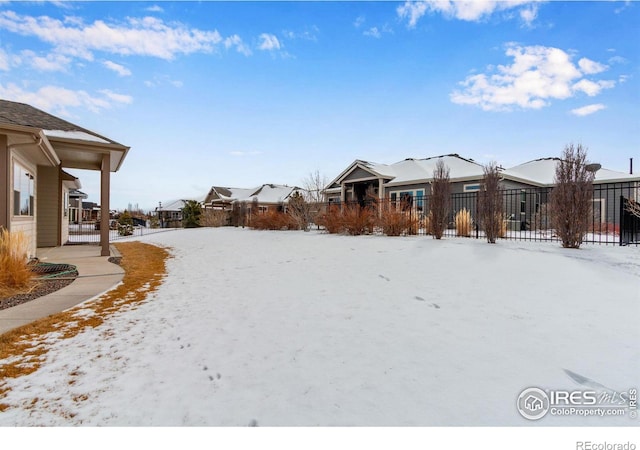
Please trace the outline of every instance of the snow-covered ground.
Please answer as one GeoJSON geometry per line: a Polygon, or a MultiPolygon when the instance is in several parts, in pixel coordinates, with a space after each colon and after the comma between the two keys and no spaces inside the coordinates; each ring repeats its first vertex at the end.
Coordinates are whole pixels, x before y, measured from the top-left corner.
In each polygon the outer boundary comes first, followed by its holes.
{"type": "Polygon", "coordinates": [[[267,232],[229,228],[163,232],[135,239],[172,247],[173,258],[168,261],[169,276],[159,290],[137,309],[120,313],[101,326],[64,341],[52,338],[46,361],[38,372],[9,382],[12,390],[3,402],[18,405],[0,414],[0,425],[269,426],[380,426],[639,425],[629,415],[614,417],[550,416],[530,422],[515,409],[518,396],[526,387],[574,391],[605,388],[619,393],[640,387],[640,248],[588,245],[579,250],[564,250],[557,243],[501,242],[493,246],[476,239],[450,238],[438,242],[430,237],[337,236],[313,232],[267,232]]]}

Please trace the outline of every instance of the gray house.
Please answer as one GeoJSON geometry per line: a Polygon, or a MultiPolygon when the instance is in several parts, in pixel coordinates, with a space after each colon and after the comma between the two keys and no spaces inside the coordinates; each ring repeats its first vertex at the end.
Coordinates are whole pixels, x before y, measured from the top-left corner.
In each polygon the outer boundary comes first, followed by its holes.
{"type": "MultiPolygon", "coordinates": [[[[421,159],[406,159],[393,164],[380,164],[357,159],[326,186],[325,197],[329,203],[356,202],[362,205],[371,200],[382,200],[397,204],[409,205],[419,216],[428,210],[431,183],[437,162],[442,161],[449,170],[451,185],[451,206],[450,223],[458,211],[464,208],[474,214],[477,207],[477,194],[480,190],[484,174],[484,167],[471,159],[467,159],[455,154],[451,154],[421,159]]],[[[500,168],[504,198],[504,210],[510,230],[543,229],[548,227],[546,208],[559,158],[541,158],[508,169],[500,168]]],[[[620,211],[620,197],[639,199],[640,176],[611,170],[594,165],[595,174],[594,187],[594,223],[615,223],[620,211]]]]}

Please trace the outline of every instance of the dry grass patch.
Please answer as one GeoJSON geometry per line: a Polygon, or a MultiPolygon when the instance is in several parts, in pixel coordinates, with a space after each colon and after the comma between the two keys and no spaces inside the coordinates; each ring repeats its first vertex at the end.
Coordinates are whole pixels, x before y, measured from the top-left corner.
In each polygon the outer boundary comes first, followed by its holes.
{"type": "MultiPolygon", "coordinates": [[[[66,339],[76,336],[88,327],[94,328],[102,324],[113,314],[124,308],[132,308],[144,301],[150,293],[156,291],[166,275],[166,262],[170,255],[167,249],[139,242],[116,243],[115,246],[122,255],[121,265],[125,272],[122,283],[115,288],[91,302],[48,317],[0,335],[0,400],[5,397],[8,390],[5,380],[26,375],[38,370],[49,348],[45,341],[53,335],[60,339],[66,339]]],[[[5,404],[0,403],[0,412],[9,407],[5,404]]]]}

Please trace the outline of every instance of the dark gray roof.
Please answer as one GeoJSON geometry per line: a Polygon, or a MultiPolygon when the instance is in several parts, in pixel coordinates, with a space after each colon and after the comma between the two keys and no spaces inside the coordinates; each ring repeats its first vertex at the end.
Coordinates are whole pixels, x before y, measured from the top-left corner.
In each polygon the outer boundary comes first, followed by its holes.
{"type": "Polygon", "coordinates": [[[111,143],[121,145],[110,139],[38,109],[27,104],[9,101],[0,99],[0,124],[7,124],[31,127],[43,130],[78,131],[84,132],[102,139],[111,143]]]}

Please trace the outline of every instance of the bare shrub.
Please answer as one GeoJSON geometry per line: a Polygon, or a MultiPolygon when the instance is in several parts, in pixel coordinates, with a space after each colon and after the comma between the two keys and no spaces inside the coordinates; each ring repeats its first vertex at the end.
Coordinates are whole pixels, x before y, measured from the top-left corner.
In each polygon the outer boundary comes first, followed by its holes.
{"type": "Polygon", "coordinates": [[[375,220],[376,216],[374,210],[368,206],[362,207],[357,204],[352,204],[348,205],[345,205],[342,210],[342,223],[344,232],[350,235],[360,235],[368,233],[372,233],[375,226],[375,220]]]}
{"type": "Polygon", "coordinates": [[[561,241],[564,248],[579,248],[583,241],[585,235],[588,231],[592,208],[594,172],[587,170],[587,149],[578,143],[577,147],[571,144],[565,147],[562,158],[557,165],[554,180],[555,187],[551,191],[550,198],[549,211],[552,225],[561,241]]]}
{"type": "Polygon", "coordinates": [[[467,237],[471,236],[471,234],[473,227],[473,220],[470,212],[465,208],[464,208],[456,213],[454,221],[457,235],[467,237]]]}
{"type": "Polygon", "coordinates": [[[264,230],[295,230],[299,229],[298,224],[291,215],[274,209],[270,209],[262,213],[256,213],[251,216],[250,226],[255,229],[264,230]]]}
{"type": "Polygon", "coordinates": [[[433,175],[433,179],[431,183],[431,195],[430,212],[431,218],[430,222],[433,235],[436,239],[441,239],[448,225],[449,219],[450,186],[449,169],[442,160],[438,160],[433,175]]]}
{"type": "Polygon", "coordinates": [[[417,218],[412,217],[411,211],[407,208],[401,208],[398,210],[394,205],[389,202],[385,202],[379,209],[377,223],[383,233],[389,236],[400,236],[404,234],[415,234],[417,231],[417,218]]]}
{"type": "Polygon", "coordinates": [[[201,216],[200,221],[201,225],[205,227],[220,227],[225,226],[230,224],[231,216],[230,211],[224,210],[220,210],[204,209],[201,216]]]}
{"type": "Polygon", "coordinates": [[[482,189],[479,193],[479,202],[478,206],[481,225],[485,233],[488,243],[495,243],[497,238],[506,236],[506,225],[503,213],[503,199],[500,190],[500,174],[496,162],[492,162],[484,167],[484,173],[482,189]]]}
{"type": "Polygon", "coordinates": [[[231,224],[236,227],[242,226],[244,228],[247,224],[247,206],[246,202],[239,202],[237,201],[232,204],[231,219],[231,224]]]}
{"type": "Polygon", "coordinates": [[[341,233],[344,227],[342,214],[340,206],[336,205],[330,205],[325,212],[319,214],[316,219],[316,224],[324,228],[328,233],[333,234],[341,233]]]}
{"type": "Polygon", "coordinates": [[[25,233],[21,231],[10,232],[4,228],[0,230],[0,295],[7,295],[27,289],[32,281],[33,274],[28,266],[28,254],[29,242],[25,233]]]}
{"type": "Polygon", "coordinates": [[[291,218],[297,225],[297,229],[308,231],[310,223],[312,220],[312,204],[306,201],[302,194],[296,192],[290,196],[287,211],[291,218]]]}

